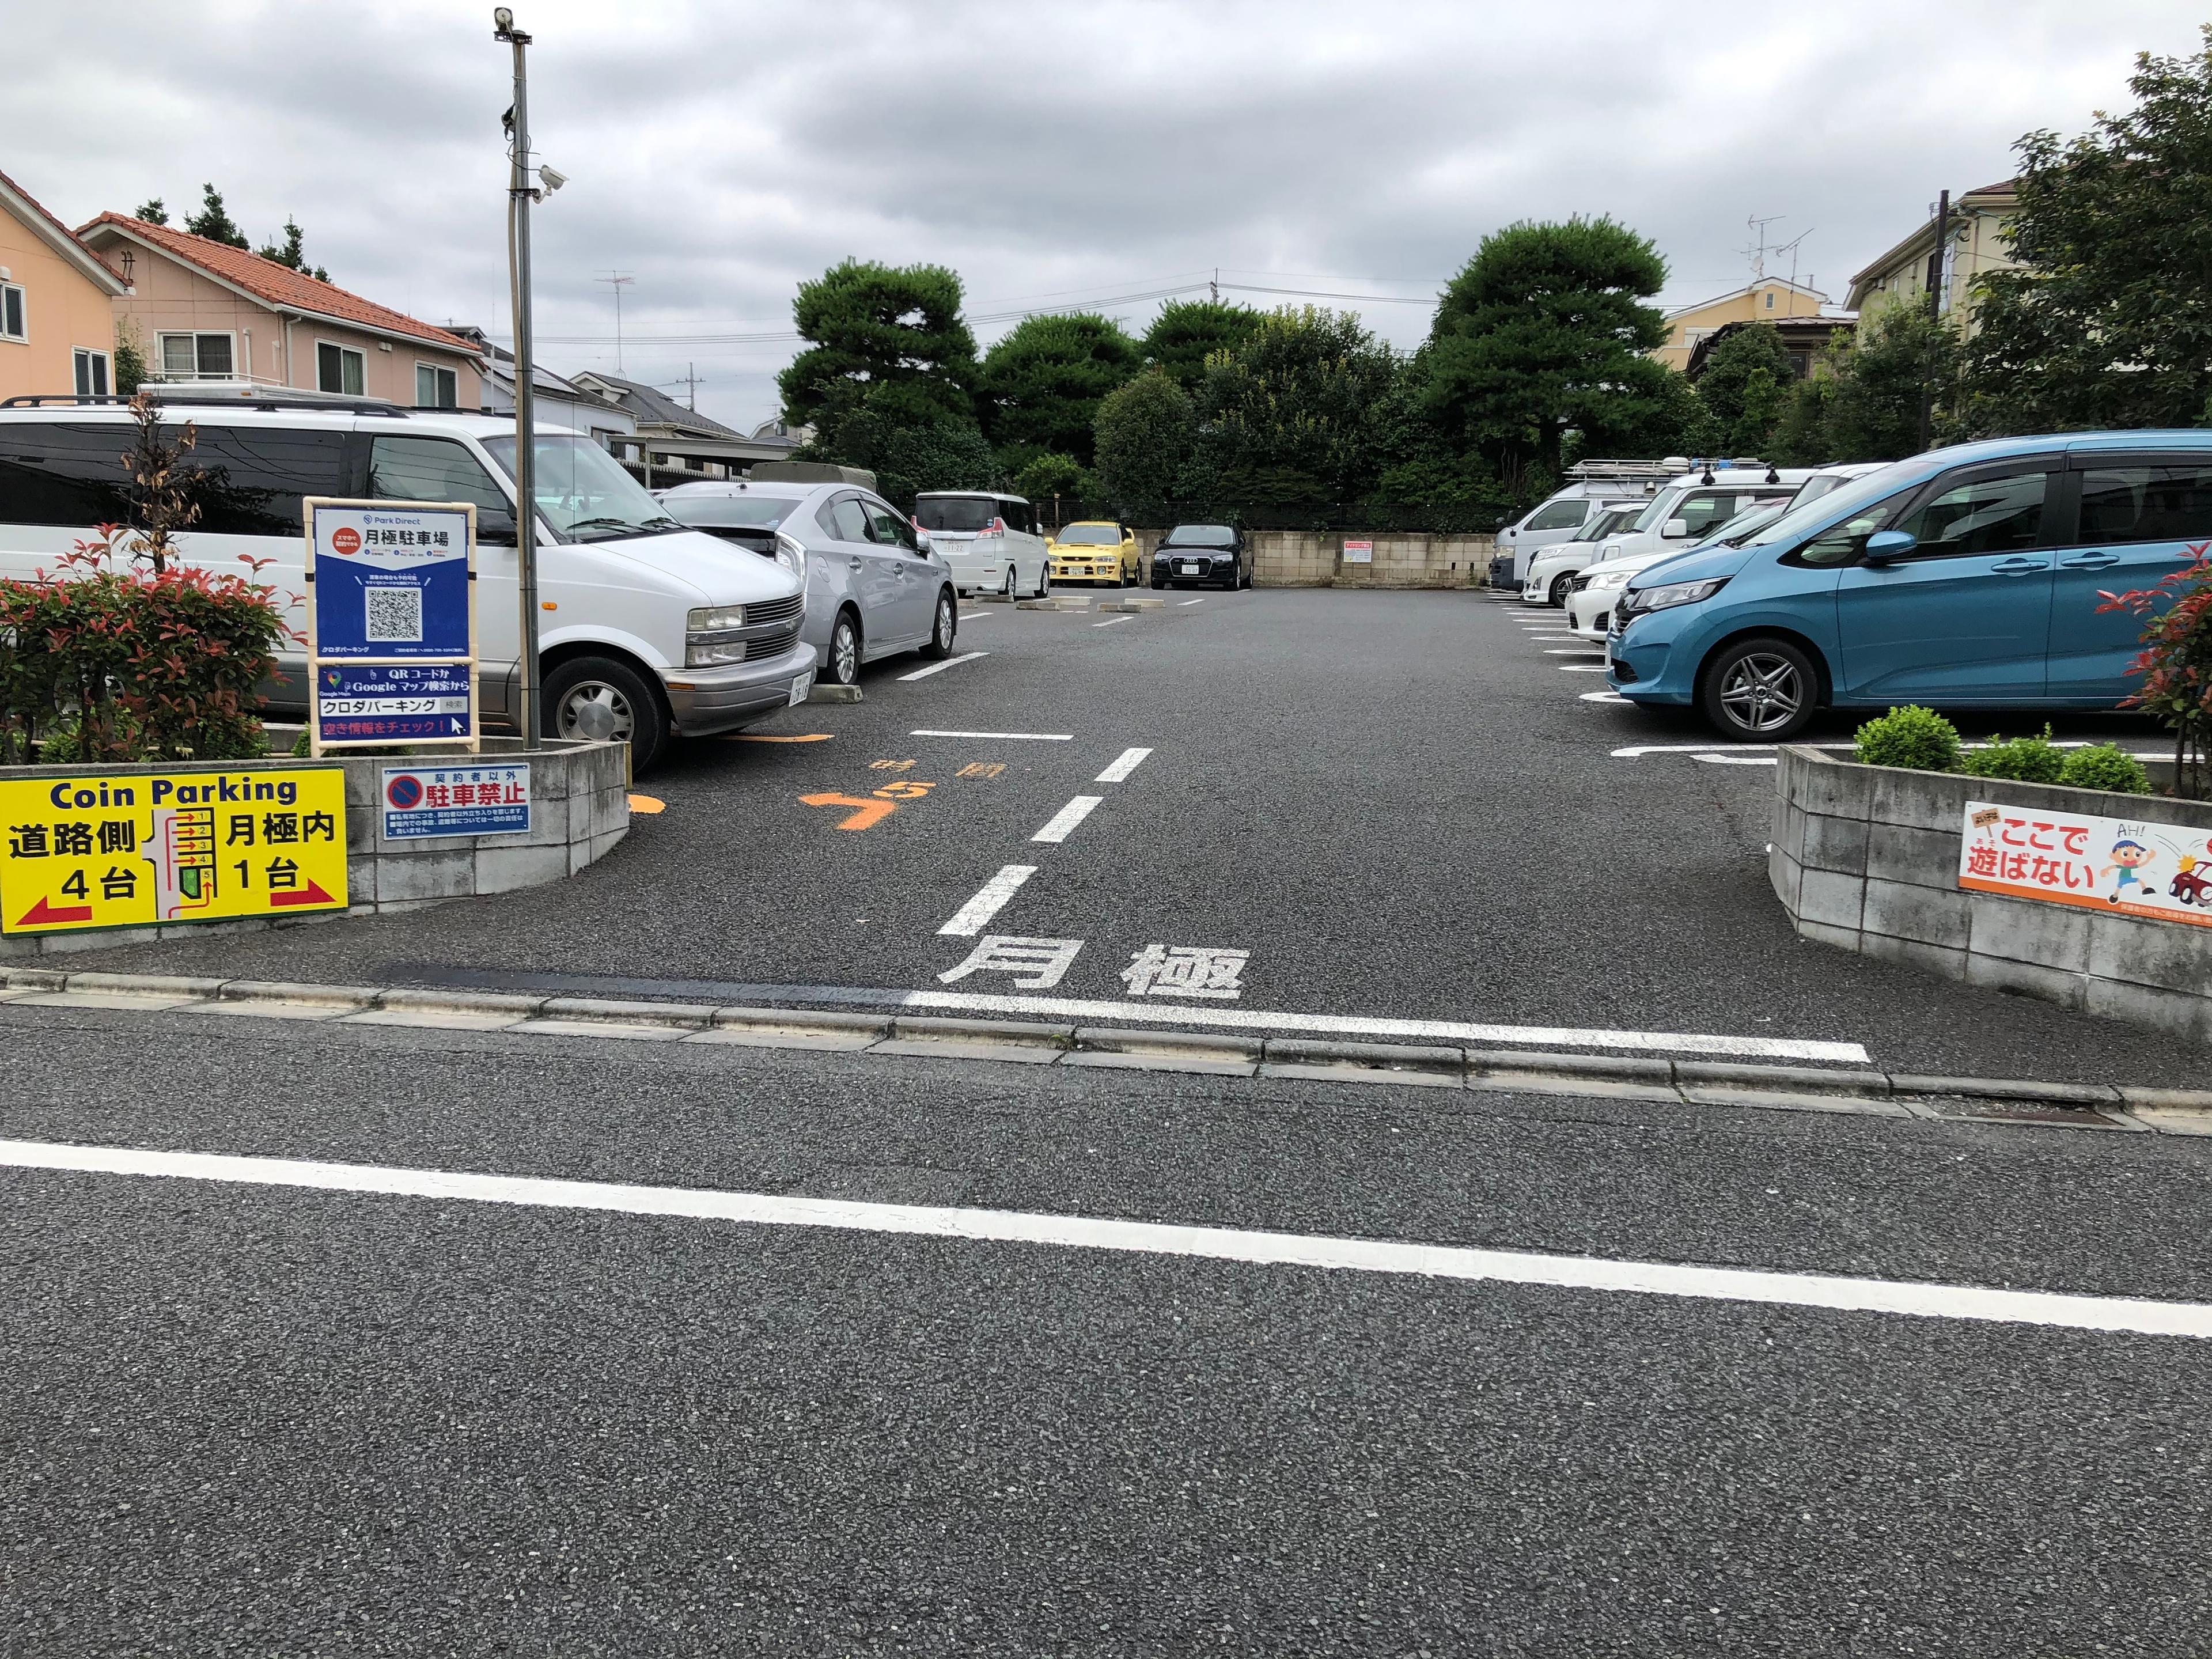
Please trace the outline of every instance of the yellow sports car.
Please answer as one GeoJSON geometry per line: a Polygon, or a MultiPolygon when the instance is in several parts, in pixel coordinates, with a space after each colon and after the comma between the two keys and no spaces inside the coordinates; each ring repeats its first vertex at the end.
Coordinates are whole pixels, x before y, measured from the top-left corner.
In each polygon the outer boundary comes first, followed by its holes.
{"type": "Polygon", "coordinates": [[[1063,526],[1046,544],[1052,581],[1094,582],[1119,586],[1135,586],[1140,564],[1139,545],[1133,529],[1112,521],[1081,521],[1063,526]]]}

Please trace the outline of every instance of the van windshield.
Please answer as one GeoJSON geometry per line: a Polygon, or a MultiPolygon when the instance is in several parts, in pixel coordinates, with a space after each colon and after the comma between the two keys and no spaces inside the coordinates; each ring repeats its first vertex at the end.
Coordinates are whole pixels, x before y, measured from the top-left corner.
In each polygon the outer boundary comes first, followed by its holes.
{"type": "Polygon", "coordinates": [[[974,533],[984,530],[1000,514],[998,501],[989,496],[921,496],[916,500],[915,514],[925,531],[974,533]]]}
{"type": "Polygon", "coordinates": [[[1643,532],[1662,523],[1684,495],[1687,487],[1677,485],[1666,489],[1655,497],[1637,518],[1632,528],[1636,532],[1643,532]]]}
{"type": "Polygon", "coordinates": [[[1765,546],[1793,539],[1819,522],[1826,522],[1832,517],[1847,517],[1855,510],[1899,489],[1905,483],[1915,463],[1901,461],[1847,482],[1816,499],[1796,505],[1759,531],[1749,545],[1765,546]]]}
{"type": "MultiPolygon", "coordinates": [[[[644,534],[665,533],[684,528],[598,442],[571,434],[545,434],[536,437],[534,490],[538,511],[557,532],[580,541],[594,541],[644,534]]],[[[511,435],[485,439],[484,447],[512,481],[516,443],[511,435]]]]}

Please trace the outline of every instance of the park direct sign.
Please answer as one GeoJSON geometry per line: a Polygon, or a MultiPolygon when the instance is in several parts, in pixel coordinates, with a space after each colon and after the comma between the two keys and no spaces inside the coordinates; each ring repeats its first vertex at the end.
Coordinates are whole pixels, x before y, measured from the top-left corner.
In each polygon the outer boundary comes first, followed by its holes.
{"type": "Polygon", "coordinates": [[[307,522],[312,751],[374,744],[439,744],[474,750],[479,748],[475,690],[477,659],[473,586],[474,507],[470,505],[308,499],[307,522]]]}
{"type": "Polygon", "coordinates": [[[1961,888],[2154,919],[2212,927],[2212,841],[2203,830],[2152,821],[2120,819],[1969,800],[1964,809],[1959,880],[1961,888]]]}
{"type": "Polygon", "coordinates": [[[264,769],[110,772],[0,781],[0,932],[9,935],[290,915],[344,908],[348,902],[344,774],[335,766],[264,769]]]}

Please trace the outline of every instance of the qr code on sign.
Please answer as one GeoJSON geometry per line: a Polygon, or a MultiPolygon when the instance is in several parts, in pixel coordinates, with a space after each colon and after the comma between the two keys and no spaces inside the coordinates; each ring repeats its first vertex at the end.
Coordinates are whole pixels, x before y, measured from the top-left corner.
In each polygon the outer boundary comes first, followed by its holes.
{"type": "Polygon", "coordinates": [[[371,643],[418,642],[422,639],[422,592],[418,587],[367,587],[366,640],[371,643]]]}

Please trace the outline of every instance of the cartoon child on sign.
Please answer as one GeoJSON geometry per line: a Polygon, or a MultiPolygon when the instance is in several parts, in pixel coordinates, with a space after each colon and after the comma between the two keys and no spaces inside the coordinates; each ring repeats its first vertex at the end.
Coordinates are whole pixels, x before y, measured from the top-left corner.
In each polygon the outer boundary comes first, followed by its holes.
{"type": "Polygon", "coordinates": [[[2148,897],[2154,890],[2137,872],[2154,856],[2148,847],[2131,838],[2124,837],[2115,842],[2111,851],[2112,861],[2103,867],[2100,876],[2117,872],[2114,890],[2108,896],[2108,902],[2117,904],[2131,884],[2141,890],[2140,896],[2148,897]]]}

